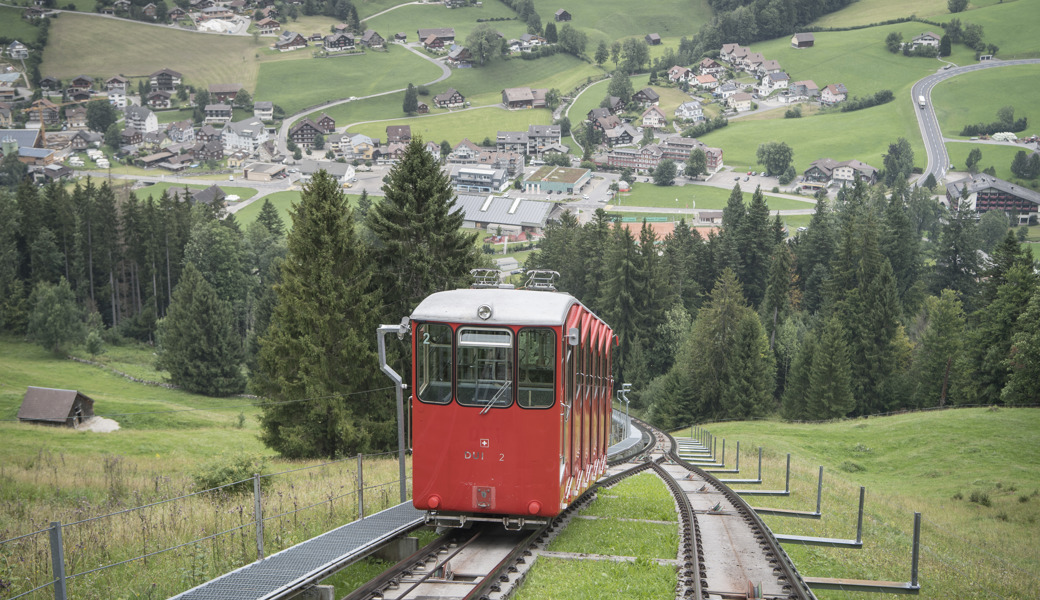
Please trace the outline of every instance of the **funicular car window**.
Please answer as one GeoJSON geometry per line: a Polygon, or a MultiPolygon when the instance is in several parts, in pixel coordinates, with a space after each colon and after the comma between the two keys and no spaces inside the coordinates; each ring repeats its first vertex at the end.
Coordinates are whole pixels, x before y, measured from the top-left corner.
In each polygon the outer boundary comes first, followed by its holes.
{"type": "Polygon", "coordinates": [[[415,387],[419,401],[430,403],[445,404],[450,403],[452,396],[452,331],[448,325],[441,324],[423,323],[418,326],[416,341],[417,345],[416,352],[417,358],[415,387]]]}
{"type": "Polygon", "coordinates": [[[456,397],[459,404],[470,406],[479,406],[485,409],[505,407],[511,405],[513,398],[513,333],[507,330],[464,328],[458,331],[457,358],[456,397]]]}
{"type": "Polygon", "coordinates": [[[555,333],[550,329],[524,329],[519,332],[517,344],[518,350],[518,404],[524,408],[550,408],[554,403],[556,352],[556,344],[555,333]]]}

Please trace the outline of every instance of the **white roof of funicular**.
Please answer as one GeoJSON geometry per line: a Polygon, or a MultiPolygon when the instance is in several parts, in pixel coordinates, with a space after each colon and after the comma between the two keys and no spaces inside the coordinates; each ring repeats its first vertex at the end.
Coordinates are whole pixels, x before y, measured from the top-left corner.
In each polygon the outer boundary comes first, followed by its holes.
{"type": "Polygon", "coordinates": [[[538,291],[511,289],[461,289],[435,293],[423,300],[410,316],[411,320],[468,323],[479,325],[534,325],[557,326],[564,324],[569,310],[577,301],[573,296],[560,292],[538,291]],[[483,305],[491,306],[492,316],[486,320],[481,320],[477,315],[477,308],[483,305]]]}

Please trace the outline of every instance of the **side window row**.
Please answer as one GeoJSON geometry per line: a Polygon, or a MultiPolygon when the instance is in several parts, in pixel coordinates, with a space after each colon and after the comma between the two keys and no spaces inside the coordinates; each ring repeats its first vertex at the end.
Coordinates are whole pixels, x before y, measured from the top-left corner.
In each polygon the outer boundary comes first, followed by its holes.
{"type": "Polygon", "coordinates": [[[416,365],[415,388],[419,401],[446,405],[454,397],[460,405],[480,407],[484,409],[508,407],[515,401],[523,408],[548,408],[555,403],[555,381],[557,342],[554,331],[547,328],[525,328],[515,334],[509,329],[461,327],[454,333],[448,324],[422,323],[417,326],[414,358],[416,365]]]}

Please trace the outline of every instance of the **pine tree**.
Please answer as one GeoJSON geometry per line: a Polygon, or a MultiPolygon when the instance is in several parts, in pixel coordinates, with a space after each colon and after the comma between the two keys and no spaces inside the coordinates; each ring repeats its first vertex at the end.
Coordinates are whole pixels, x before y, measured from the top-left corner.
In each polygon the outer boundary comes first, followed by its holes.
{"type": "Polygon", "coordinates": [[[641,276],[641,262],[635,242],[629,230],[619,223],[615,225],[611,233],[610,246],[605,266],[605,279],[601,296],[597,304],[601,309],[602,316],[611,326],[618,338],[621,346],[624,350],[618,353],[615,361],[619,380],[627,381],[629,376],[626,371],[628,352],[637,338],[646,330],[643,324],[645,316],[640,296],[645,290],[641,284],[645,282],[641,276]]]}
{"type": "Polygon", "coordinates": [[[280,216],[278,211],[271,202],[269,198],[265,198],[259,214],[255,220],[265,226],[270,232],[279,237],[283,236],[285,232],[284,222],[280,216]]]}
{"type": "Polygon", "coordinates": [[[904,201],[904,186],[897,184],[896,190],[892,193],[884,214],[880,237],[880,246],[882,254],[889,260],[896,278],[896,286],[901,305],[906,314],[914,314],[921,300],[922,292],[919,285],[922,262],[920,247],[920,237],[910,220],[904,201]]]}
{"type": "Polygon", "coordinates": [[[241,369],[242,355],[241,339],[236,332],[233,314],[228,304],[219,298],[213,286],[209,284],[190,261],[185,267],[181,281],[177,284],[168,315],[157,324],[158,353],[156,368],[169,371],[171,382],[191,392],[220,397],[240,393],[244,390],[246,381],[241,369]]]}
{"type": "Polygon", "coordinates": [[[824,323],[814,352],[809,374],[809,390],[805,400],[807,412],[811,420],[824,420],[847,416],[856,406],[851,389],[851,369],[846,334],[838,318],[833,315],[824,323]]]}
{"type": "Polygon", "coordinates": [[[954,203],[950,208],[949,215],[941,227],[938,242],[935,248],[935,267],[932,273],[931,289],[936,293],[944,289],[951,289],[957,292],[967,311],[971,311],[974,307],[977,290],[977,278],[980,271],[978,252],[980,245],[974,211],[966,205],[962,208],[959,203],[954,203]]]}
{"type": "Polygon", "coordinates": [[[1007,380],[1001,392],[1001,400],[1008,405],[1034,405],[1040,402],[1040,388],[1037,384],[1040,379],[1040,287],[1034,291],[1026,309],[1018,319],[1016,331],[1013,335],[1011,347],[1004,365],[1008,372],[1007,380]]]}
{"type": "Polygon", "coordinates": [[[1025,311],[1031,298],[1038,288],[1038,280],[1031,263],[1020,261],[1011,266],[1002,277],[1003,281],[996,289],[993,301],[979,308],[972,317],[977,324],[971,335],[971,360],[975,367],[973,379],[977,387],[979,401],[986,403],[998,402],[1009,375],[1008,367],[1012,341],[1020,317],[1025,311]]]}
{"type": "Polygon", "coordinates": [[[704,292],[699,275],[700,270],[711,272],[706,260],[707,248],[699,232],[689,227],[684,219],[680,219],[671,233],[667,235],[664,241],[664,260],[672,288],[672,294],[677,297],[688,313],[694,312],[699,305],[704,292]]]}
{"type": "Polygon", "coordinates": [[[20,254],[18,246],[18,232],[20,228],[21,215],[14,197],[0,190],[0,329],[15,332],[24,332],[26,312],[23,281],[19,276],[18,269],[20,262],[20,254]]]}
{"type": "Polygon", "coordinates": [[[961,377],[965,370],[961,365],[964,355],[965,317],[960,301],[952,290],[943,290],[939,297],[931,296],[925,300],[924,313],[926,324],[920,340],[913,366],[915,381],[912,398],[913,406],[920,408],[936,406],[943,407],[951,397],[954,403],[958,403],[961,377]]]}
{"type": "Polygon", "coordinates": [[[774,348],[775,334],[776,330],[787,317],[791,309],[792,270],[793,256],[786,243],[780,243],[775,247],[770,264],[766,289],[761,312],[767,335],[770,340],[770,348],[774,348]]]}
{"type": "Polygon", "coordinates": [[[739,276],[742,266],[742,261],[740,253],[742,243],[741,236],[746,227],[745,222],[748,218],[747,211],[739,185],[734,185],[723,211],[719,253],[715,267],[720,272],[727,268],[731,269],[739,276]]]}
{"type": "Polygon", "coordinates": [[[31,254],[32,280],[33,284],[42,282],[51,283],[57,283],[62,274],[64,260],[57,246],[55,237],[49,228],[45,227],[39,233],[30,250],[31,254]]]}
{"type": "Polygon", "coordinates": [[[790,371],[782,398],[781,414],[788,420],[806,420],[811,418],[807,408],[807,398],[811,389],[811,372],[816,350],[816,335],[809,334],[804,337],[793,359],[790,371]]]}
{"type": "Polygon", "coordinates": [[[418,110],[418,89],[412,84],[410,82],[405,92],[402,108],[403,112],[410,115],[416,114],[418,110]]]}
{"type": "Polygon", "coordinates": [[[475,234],[462,233],[463,211],[455,206],[455,196],[448,178],[441,170],[436,158],[426,151],[422,139],[417,136],[412,139],[402,157],[386,177],[384,187],[385,198],[368,213],[368,225],[376,239],[376,256],[378,267],[378,284],[383,292],[384,308],[380,313],[391,322],[398,322],[402,316],[408,315],[423,298],[434,292],[463,286],[478,259],[474,245],[475,234]]]}
{"type": "Polygon", "coordinates": [[[281,281],[276,288],[278,298],[266,334],[260,340],[259,367],[251,383],[254,392],[275,401],[262,409],[261,441],[284,456],[293,458],[344,455],[386,447],[393,436],[391,397],[366,391],[385,384],[379,376],[375,348],[375,330],[378,323],[377,296],[371,290],[371,258],[357,235],[353,213],[335,178],[321,169],[304,188],[299,204],[291,211],[292,227],[287,238],[288,254],[281,268],[281,281]]]}
{"type": "Polygon", "coordinates": [[[201,211],[196,211],[196,221],[190,231],[184,250],[184,262],[192,264],[213,288],[218,298],[227,303],[235,318],[235,329],[241,337],[245,335],[247,324],[246,305],[249,283],[243,256],[241,235],[214,218],[203,215],[201,211]]]}
{"type": "Polygon", "coordinates": [[[28,336],[46,349],[58,354],[66,343],[80,341],[84,335],[81,308],[77,305],[73,291],[67,281],[62,278],[57,284],[43,283],[36,284],[29,301],[32,309],[28,324],[28,336]]]}
{"type": "MultiPolygon", "coordinates": [[[[819,264],[827,268],[833,259],[835,251],[835,235],[834,218],[829,209],[828,201],[824,198],[818,198],[815,210],[806,231],[798,235],[797,242],[794,247],[797,258],[797,272],[807,298],[811,295],[820,296],[817,290],[810,291],[808,282],[819,264]]],[[[814,313],[817,306],[809,306],[807,301],[807,309],[814,313]]]]}
{"type": "Polygon", "coordinates": [[[760,187],[757,187],[753,195],[739,234],[740,240],[739,250],[742,266],[740,275],[742,284],[749,303],[752,307],[757,307],[761,304],[765,291],[769,268],[770,256],[774,244],[770,229],[769,210],[760,187]]]}

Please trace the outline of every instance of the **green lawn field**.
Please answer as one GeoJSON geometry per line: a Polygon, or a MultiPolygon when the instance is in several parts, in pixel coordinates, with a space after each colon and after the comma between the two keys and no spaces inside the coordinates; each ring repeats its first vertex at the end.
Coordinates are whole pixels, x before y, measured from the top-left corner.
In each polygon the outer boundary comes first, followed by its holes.
{"type": "Polygon", "coordinates": [[[287,227],[291,227],[292,221],[289,212],[291,205],[300,201],[300,191],[289,191],[275,192],[253,202],[243,208],[235,213],[236,221],[243,227],[255,221],[264,203],[264,200],[270,200],[273,205],[277,208],[280,216],[287,227]]]}
{"type": "Polygon", "coordinates": [[[368,52],[364,54],[322,59],[306,57],[301,59],[261,63],[259,70],[259,80],[254,97],[271,101],[285,109],[287,114],[292,114],[304,108],[328,101],[353,96],[361,96],[406,87],[410,81],[420,82],[433,80],[440,74],[437,67],[402,48],[392,46],[388,52],[368,52]]]}
{"type": "MultiPolygon", "coordinates": [[[[387,38],[398,32],[407,33],[409,43],[417,41],[417,30],[421,28],[455,27],[456,44],[465,44],[467,37],[478,24],[477,19],[505,18],[512,19],[517,15],[513,10],[497,0],[489,0],[480,7],[465,7],[458,9],[448,9],[442,4],[409,5],[400,7],[378,17],[366,19],[367,27],[374,29],[387,38]]],[[[526,24],[518,20],[493,21],[489,24],[508,39],[518,37],[527,32],[526,24]]]]}
{"type": "MultiPolygon", "coordinates": [[[[144,199],[150,196],[157,201],[163,192],[169,189],[173,189],[179,192],[186,187],[190,189],[204,189],[210,187],[213,183],[201,184],[188,184],[164,182],[160,182],[152,185],[134,190],[135,195],[140,199],[144,199]]],[[[243,187],[225,186],[224,183],[216,183],[227,195],[237,195],[242,200],[247,200],[257,194],[257,190],[253,188],[243,187]]]]}
{"type": "Polygon", "coordinates": [[[37,34],[37,28],[32,25],[26,20],[21,17],[25,9],[3,6],[0,9],[0,36],[25,43],[35,41],[37,34]]]}
{"type": "MultiPolygon", "coordinates": [[[[753,505],[809,511],[815,505],[818,465],[825,467],[822,520],[764,518],[775,533],[843,538],[854,538],[859,485],[866,487],[863,551],[784,545],[803,575],[908,581],[913,512],[922,512],[921,599],[973,599],[1034,597],[1036,564],[1040,564],[1040,547],[1034,541],[1040,532],[1040,454],[1022,451],[1040,445],[1040,410],[1033,408],[1010,409],[993,407],[906,414],[888,417],[846,420],[816,425],[768,421],[711,424],[706,428],[733,448],[739,439],[749,473],[754,473],[758,446],[765,447],[764,481],[762,489],[783,489],[785,453],[792,453],[792,496],[753,500],[753,505]]],[[[826,600],[863,598],[853,593],[825,592],[819,595],[826,600]]]]}
{"type": "Polygon", "coordinates": [[[979,148],[982,153],[982,158],[978,168],[981,170],[991,166],[995,168],[997,177],[1009,181],[1014,181],[1018,179],[1010,172],[1010,165],[1016,153],[1021,150],[1025,150],[1027,154],[1031,153],[1032,149],[1013,146],[991,144],[947,143],[946,147],[952,164],[952,170],[965,171],[965,162],[970,151],[975,147],[979,148]]]}
{"type": "Polygon", "coordinates": [[[1040,106],[1037,102],[1038,82],[1040,78],[1040,66],[1031,64],[989,69],[960,75],[936,85],[932,93],[933,105],[945,136],[954,138],[967,139],[959,133],[965,125],[983,122],[988,124],[997,120],[996,112],[1003,106],[1014,106],[1016,118],[1027,117],[1031,126],[1019,135],[1024,137],[1040,130],[1037,124],[1040,117],[1040,106]],[[1000,89],[1000,94],[990,93],[995,89],[1000,89]]]}
{"type": "MultiPolygon", "coordinates": [[[[997,57],[1005,59],[1016,58],[1035,58],[1040,56],[1040,47],[1037,43],[1036,33],[1040,25],[1040,0],[1016,0],[1012,2],[987,2],[987,6],[955,14],[947,14],[935,18],[940,22],[947,22],[956,17],[964,24],[971,23],[982,25],[984,32],[984,41],[995,44],[1000,48],[997,57]]],[[[972,6],[977,6],[973,1],[972,6]]]]}
{"type": "Polygon", "coordinates": [[[366,19],[372,15],[402,4],[406,4],[410,0],[359,0],[353,3],[357,9],[361,19],[366,19]]]}
{"type": "MultiPolygon", "coordinates": [[[[592,57],[600,40],[606,41],[608,46],[615,40],[636,36],[641,37],[650,33],[657,33],[661,35],[665,45],[676,44],[681,36],[692,37],[703,25],[711,20],[713,13],[706,0],[657,0],[652,5],[652,10],[634,7],[631,2],[624,0],[602,0],[571,5],[562,4],[554,0],[535,0],[534,5],[544,23],[553,19],[556,11],[564,7],[572,16],[571,26],[586,32],[589,39],[586,54],[592,57]]],[[[567,23],[557,23],[558,28],[567,23]]]]}
{"type": "Polygon", "coordinates": [[[104,79],[119,73],[127,77],[141,77],[166,67],[182,72],[186,83],[199,86],[217,83],[240,82],[248,90],[255,89],[257,80],[257,54],[260,47],[251,37],[208,35],[155,27],[131,22],[66,13],[51,23],[50,42],[45,50],[41,73],[63,79],[82,74],[104,79]]]}
{"type": "Polygon", "coordinates": [[[511,59],[507,60],[497,59],[485,67],[453,70],[449,79],[429,87],[432,96],[443,92],[450,87],[457,89],[473,104],[496,104],[501,102],[501,92],[504,88],[523,86],[534,88],[557,88],[564,94],[586,81],[588,77],[600,77],[603,71],[599,68],[566,54],[559,54],[549,57],[532,60],[511,59]]]}

